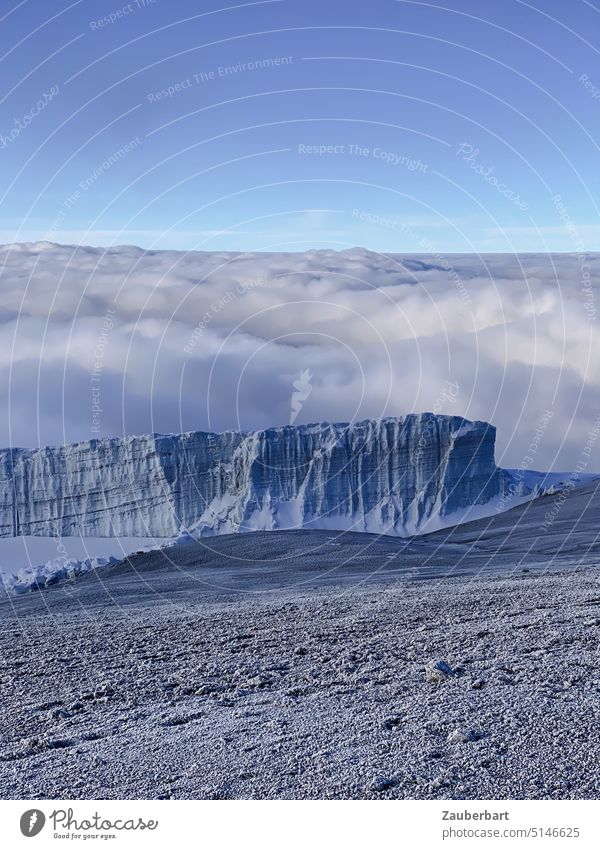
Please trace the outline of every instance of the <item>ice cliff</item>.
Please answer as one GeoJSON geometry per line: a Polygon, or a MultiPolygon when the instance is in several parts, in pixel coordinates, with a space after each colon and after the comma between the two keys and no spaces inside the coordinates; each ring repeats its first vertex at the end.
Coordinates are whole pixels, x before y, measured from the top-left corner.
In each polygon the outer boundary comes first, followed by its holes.
{"type": "Polygon", "coordinates": [[[320,424],[278,427],[251,433],[192,433],[105,439],[34,450],[11,449],[0,452],[0,535],[91,536],[147,536],[170,537],[189,532],[206,535],[265,529],[300,527],[355,530],[406,536],[460,521],[467,510],[499,500],[506,490],[507,474],[494,463],[495,428],[488,423],[426,413],[347,424],[320,424]]]}

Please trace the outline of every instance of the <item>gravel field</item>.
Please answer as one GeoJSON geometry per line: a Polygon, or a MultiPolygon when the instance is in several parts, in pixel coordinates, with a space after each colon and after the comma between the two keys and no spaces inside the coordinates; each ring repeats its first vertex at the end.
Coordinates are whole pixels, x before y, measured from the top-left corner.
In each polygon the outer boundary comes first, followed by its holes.
{"type": "Polygon", "coordinates": [[[580,573],[417,584],[323,589],[306,593],[174,605],[160,602],[108,611],[90,621],[76,612],[4,622],[1,637],[3,695],[1,700],[0,793],[7,798],[599,798],[600,679],[598,661],[600,594],[595,569],[580,573]],[[21,625],[27,632],[31,648],[24,654],[16,639],[21,625]],[[424,671],[428,663],[446,661],[452,673],[424,671]]]}
{"type": "Polygon", "coordinates": [[[600,666],[597,659],[600,630],[600,573],[594,565],[575,566],[573,545],[542,566],[515,564],[514,552],[487,574],[469,531],[461,529],[462,539],[477,559],[470,575],[462,543],[439,545],[437,535],[408,543],[351,535],[340,539],[324,532],[288,532],[219,538],[210,557],[181,545],[170,556],[141,554],[118,566],[67,584],[0,602],[0,797],[5,798],[363,798],[458,799],[481,798],[600,798],[600,666]],[[434,576],[434,562],[456,572],[461,561],[459,577],[434,576]]]}

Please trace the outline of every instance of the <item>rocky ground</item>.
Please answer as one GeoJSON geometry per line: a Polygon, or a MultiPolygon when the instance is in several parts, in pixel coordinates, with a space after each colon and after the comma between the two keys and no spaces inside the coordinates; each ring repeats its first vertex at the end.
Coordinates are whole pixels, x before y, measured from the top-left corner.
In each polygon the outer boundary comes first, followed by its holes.
{"type": "Polygon", "coordinates": [[[0,599],[0,798],[450,798],[600,798],[600,665],[597,660],[600,631],[600,497],[595,483],[564,496],[551,496],[494,517],[411,540],[318,531],[256,533],[218,538],[130,556],[126,561],[45,589],[0,599]]]}
{"type": "Polygon", "coordinates": [[[91,576],[76,587],[55,587],[1,605],[0,794],[1,798],[414,798],[600,798],[600,687],[600,590],[596,568],[550,574],[532,572],[501,576],[416,581],[396,573],[345,584],[332,582],[259,592],[229,593],[196,584],[194,589],[165,594],[168,581],[139,590],[126,569],[120,567],[100,588],[91,576]]]}

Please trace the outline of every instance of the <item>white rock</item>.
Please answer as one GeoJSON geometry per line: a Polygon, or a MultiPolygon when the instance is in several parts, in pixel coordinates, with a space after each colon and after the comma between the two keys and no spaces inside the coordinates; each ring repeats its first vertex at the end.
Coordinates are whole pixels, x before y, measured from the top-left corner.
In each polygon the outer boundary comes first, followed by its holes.
{"type": "Polygon", "coordinates": [[[425,668],[425,677],[427,682],[439,684],[443,682],[453,675],[453,671],[449,665],[442,660],[428,662],[425,668]]]}
{"type": "Polygon", "coordinates": [[[474,741],[476,739],[475,734],[470,730],[456,729],[448,734],[447,741],[450,743],[465,743],[474,741]]]}

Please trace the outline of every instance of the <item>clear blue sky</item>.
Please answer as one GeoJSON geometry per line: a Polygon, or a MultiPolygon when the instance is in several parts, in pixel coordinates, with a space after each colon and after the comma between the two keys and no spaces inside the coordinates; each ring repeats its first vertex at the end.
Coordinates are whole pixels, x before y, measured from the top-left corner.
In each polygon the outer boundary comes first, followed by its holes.
{"type": "Polygon", "coordinates": [[[2,92],[0,118],[0,241],[47,239],[98,245],[132,243],[147,247],[253,250],[282,250],[359,245],[383,251],[599,250],[600,10],[586,0],[535,0],[440,0],[440,4],[386,0],[370,2],[291,0],[242,4],[185,0],[78,0],[6,0],[0,14],[2,92]]]}

